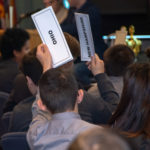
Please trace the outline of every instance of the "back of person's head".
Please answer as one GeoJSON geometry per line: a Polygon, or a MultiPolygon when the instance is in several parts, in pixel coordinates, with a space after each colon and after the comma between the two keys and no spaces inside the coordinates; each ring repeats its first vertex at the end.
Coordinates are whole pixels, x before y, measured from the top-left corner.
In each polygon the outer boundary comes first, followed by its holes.
{"type": "MultiPolygon", "coordinates": [[[[69,34],[70,33],[64,32],[64,35],[68,44],[69,48],[74,59],[75,61],[80,55],[80,45],[76,38],[69,34]]],[[[73,69],[73,61],[71,61],[67,63],[60,67],[63,71],[64,70],[69,71],[73,69]]]]}
{"type": "Polygon", "coordinates": [[[36,52],[37,48],[34,49],[29,52],[29,53],[24,56],[22,61],[21,64],[20,68],[22,72],[23,72],[25,76],[27,76],[31,78],[35,85],[38,85],[38,82],[42,74],[43,70],[42,66],[38,59],[36,57],[36,52]]]}
{"type": "Polygon", "coordinates": [[[7,59],[15,57],[14,56],[14,50],[20,52],[21,52],[22,48],[29,39],[29,35],[25,30],[18,28],[14,28],[10,29],[7,29],[4,33],[1,38],[0,48],[1,54],[3,59],[7,59]]]}
{"type": "Polygon", "coordinates": [[[135,57],[133,52],[128,46],[124,45],[115,45],[115,46],[108,48],[104,53],[104,60],[106,72],[109,76],[120,76],[124,75],[125,72],[128,66],[134,62],[135,57]]]}
{"type": "Polygon", "coordinates": [[[110,120],[110,124],[114,124],[114,127],[118,128],[124,131],[135,133],[140,132],[138,133],[143,133],[150,137],[150,133],[147,129],[148,127],[150,128],[150,79],[150,64],[148,63],[139,64],[137,63],[138,64],[133,64],[128,68],[124,78],[124,85],[122,94],[121,99],[116,111],[110,120]]]}
{"type": "Polygon", "coordinates": [[[129,147],[131,147],[131,144],[128,143],[127,139],[118,133],[110,129],[103,129],[96,128],[89,130],[80,134],[70,146],[68,150],[133,150],[129,147]]]}
{"type": "Polygon", "coordinates": [[[64,32],[64,35],[68,44],[69,47],[73,57],[75,59],[80,56],[80,45],[77,39],[68,33],[66,32],[64,32]]]}
{"type": "Polygon", "coordinates": [[[59,113],[67,111],[71,111],[74,110],[78,94],[78,88],[77,83],[74,77],[71,73],[67,72],[63,72],[62,70],[58,69],[51,69],[49,70],[43,74],[39,82],[40,97],[41,97],[42,102],[47,108],[51,113],[59,113]]]}

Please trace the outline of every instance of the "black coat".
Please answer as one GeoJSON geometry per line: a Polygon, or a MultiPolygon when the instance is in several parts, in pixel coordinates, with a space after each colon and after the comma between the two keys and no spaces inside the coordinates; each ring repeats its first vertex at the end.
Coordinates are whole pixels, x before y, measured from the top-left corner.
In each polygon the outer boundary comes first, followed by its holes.
{"type": "Polygon", "coordinates": [[[88,1],[79,9],[75,9],[71,8],[69,11],[69,14],[65,21],[61,24],[62,30],[65,32],[67,32],[72,35],[78,39],[78,35],[76,25],[74,13],[76,12],[81,13],[89,14],[90,21],[93,37],[95,48],[96,53],[102,58],[103,54],[104,51],[107,47],[103,40],[102,40],[101,21],[101,16],[99,11],[93,4],[88,1]]]}
{"type": "Polygon", "coordinates": [[[10,59],[8,60],[0,60],[0,91],[8,93],[10,93],[13,87],[13,82],[15,78],[19,72],[18,66],[16,62],[14,60],[10,59]]]}

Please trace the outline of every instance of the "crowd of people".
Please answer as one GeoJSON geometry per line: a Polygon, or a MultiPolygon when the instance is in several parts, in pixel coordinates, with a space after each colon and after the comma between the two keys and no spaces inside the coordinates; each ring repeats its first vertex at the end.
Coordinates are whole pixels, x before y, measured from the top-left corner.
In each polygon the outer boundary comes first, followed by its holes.
{"type": "MultiPolygon", "coordinates": [[[[4,103],[0,107],[3,112],[0,115],[0,148],[4,150],[12,149],[15,150],[21,149],[30,150],[150,150],[150,63],[135,63],[135,56],[132,50],[127,45],[115,45],[108,48],[102,41],[100,27],[101,22],[98,10],[87,0],[69,0],[71,8],[69,11],[64,8],[61,0],[43,0],[45,7],[52,5],[58,18],[60,17],[60,23],[70,50],[74,59],[71,61],[57,68],[52,68],[52,56],[46,44],[40,44],[30,51],[30,36],[25,30],[18,28],[7,29],[3,34],[0,40],[0,101],[7,94],[4,103]],[[89,13],[96,54],[92,57],[90,62],[80,62],[80,46],[78,39],[77,30],[75,24],[74,12],[89,13]],[[12,135],[24,135],[23,140],[24,144],[19,144],[21,137],[15,138],[16,142],[6,141],[7,137],[12,135]],[[61,11],[64,9],[65,13],[62,20],[60,16],[59,10],[61,11]],[[61,4],[61,7],[56,6],[61,4]]],[[[146,55],[149,56],[149,48],[146,55]]]]}

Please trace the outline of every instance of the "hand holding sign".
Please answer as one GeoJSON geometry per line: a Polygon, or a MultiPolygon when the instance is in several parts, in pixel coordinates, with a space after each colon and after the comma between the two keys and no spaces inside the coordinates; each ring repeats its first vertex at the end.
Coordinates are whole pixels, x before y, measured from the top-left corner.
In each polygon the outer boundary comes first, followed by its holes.
{"type": "Polygon", "coordinates": [[[93,55],[91,58],[91,62],[87,62],[87,64],[90,71],[91,69],[91,71],[95,77],[97,74],[104,73],[104,64],[103,60],[100,59],[96,53],[94,57],[93,55]]]}
{"type": "Polygon", "coordinates": [[[46,72],[47,70],[52,68],[52,58],[50,52],[48,48],[45,44],[41,44],[37,47],[37,51],[36,56],[42,65],[43,69],[43,72],[46,72]]]}

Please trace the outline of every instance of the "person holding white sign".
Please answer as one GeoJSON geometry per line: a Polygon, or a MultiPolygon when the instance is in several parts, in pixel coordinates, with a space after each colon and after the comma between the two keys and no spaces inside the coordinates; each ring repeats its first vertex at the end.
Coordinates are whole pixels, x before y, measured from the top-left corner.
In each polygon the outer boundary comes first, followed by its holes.
{"type": "MultiPolygon", "coordinates": [[[[70,4],[71,8],[69,11],[69,14],[66,20],[61,25],[63,31],[69,33],[78,39],[78,34],[75,19],[74,13],[76,12],[79,13],[88,14],[90,20],[94,43],[95,48],[95,52],[96,52],[102,60],[103,56],[103,53],[107,47],[102,38],[101,25],[101,16],[99,10],[88,0],[68,0],[70,4]]],[[[75,67],[75,71],[76,75],[80,81],[85,87],[86,90],[90,85],[92,76],[92,74],[87,68],[87,67],[83,61],[82,63],[79,59],[75,67]],[[82,76],[79,75],[82,74],[82,76]]]]}
{"type": "Polygon", "coordinates": [[[78,35],[76,26],[74,12],[81,13],[88,14],[89,15],[92,31],[95,46],[95,50],[96,52],[100,57],[101,58],[103,57],[103,53],[104,51],[107,47],[102,39],[101,22],[101,16],[99,10],[88,0],[68,0],[68,1],[70,4],[71,8],[70,8],[68,16],[66,20],[61,25],[63,31],[66,32],[67,32],[74,36],[78,39],[78,35]]]}
{"type": "MultiPolygon", "coordinates": [[[[41,98],[37,101],[34,102],[33,107],[33,120],[27,133],[27,140],[31,150],[35,150],[33,149],[40,150],[59,150],[59,149],[63,150],[67,150],[69,145],[78,134],[88,129],[96,127],[96,126],[86,122],[81,119],[78,113],[78,104],[82,101],[83,95],[83,91],[77,88],[77,84],[75,80],[70,71],[66,71],[59,69],[52,69],[52,64],[49,51],[47,47],[43,44],[38,47],[37,54],[38,58],[43,65],[47,65],[42,67],[48,69],[43,75],[39,83],[40,94],[41,98]],[[50,112],[51,114],[47,113],[50,112]],[[78,92],[78,97],[77,95],[78,92]]],[[[89,65],[96,76],[100,78],[105,76],[104,71],[104,65],[103,61],[96,57],[96,60],[92,58],[92,63],[89,65]]],[[[112,90],[108,91],[108,86],[106,86],[105,89],[109,96],[111,91],[111,93],[114,94],[114,98],[117,98],[117,94],[115,97],[115,91],[112,92],[112,90]]],[[[108,85],[109,79],[106,84],[108,85]]],[[[104,90],[104,86],[102,86],[103,90],[104,90]]],[[[95,107],[92,108],[95,109],[95,107]]]]}

